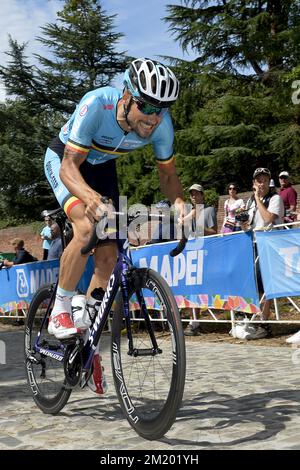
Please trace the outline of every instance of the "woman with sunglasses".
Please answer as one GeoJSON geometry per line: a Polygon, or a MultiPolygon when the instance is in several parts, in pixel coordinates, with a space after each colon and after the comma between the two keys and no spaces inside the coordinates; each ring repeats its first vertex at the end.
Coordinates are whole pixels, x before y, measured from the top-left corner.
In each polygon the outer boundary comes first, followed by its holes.
{"type": "Polygon", "coordinates": [[[245,209],[245,204],[243,200],[238,198],[237,193],[238,189],[236,183],[229,183],[227,186],[227,191],[229,195],[229,199],[226,200],[224,204],[224,211],[225,213],[223,225],[221,229],[221,233],[230,233],[241,230],[240,224],[235,218],[236,213],[245,209]]]}
{"type": "MultiPolygon", "coordinates": [[[[168,109],[177,100],[179,92],[179,84],[173,72],[167,67],[156,61],[142,58],[134,60],[125,72],[123,92],[108,86],[90,91],[84,96],[68,121],[62,128],[59,136],[52,141],[46,153],[45,164],[45,173],[59,203],[64,209],[73,226],[74,237],[65,250],[61,258],[58,289],[56,299],[49,324],[49,333],[61,339],[67,338],[79,332],[72,322],[71,315],[71,299],[75,292],[77,284],[84,270],[88,257],[82,256],[80,250],[88,241],[94,220],[99,220],[100,215],[110,210],[103,197],[110,198],[118,211],[119,195],[115,161],[122,156],[126,156],[129,152],[151,143],[155,154],[159,176],[161,191],[175,206],[180,218],[184,218],[184,204],[182,187],[176,172],[173,156],[173,142],[174,132],[168,109]]],[[[105,289],[116,257],[116,247],[113,240],[105,240],[96,249],[94,254],[95,270],[88,293],[96,287],[105,289]]]]}

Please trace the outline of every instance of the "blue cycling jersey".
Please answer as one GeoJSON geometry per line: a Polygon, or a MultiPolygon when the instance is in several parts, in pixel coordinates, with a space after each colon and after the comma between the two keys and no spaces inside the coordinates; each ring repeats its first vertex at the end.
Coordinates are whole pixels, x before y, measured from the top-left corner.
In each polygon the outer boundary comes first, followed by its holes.
{"type": "Polygon", "coordinates": [[[60,140],[65,144],[69,145],[79,152],[87,155],[87,161],[93,165],[102,163],[128,153],[149,143],[152,143],[154,151],[157,161],[163,163],[168,162],[172,159],[173,153],[173,148],[174,132],[171,118],[168,112],[164,114],[160,123],[148,140],[140,137],[134,132],[126,133],[119,125],[116,118],[118,102],[122,96],[122,92],[112,87],[103,87],[87,93],[82,99],[69,120],[62,128],[59,135],[60,140]]]}

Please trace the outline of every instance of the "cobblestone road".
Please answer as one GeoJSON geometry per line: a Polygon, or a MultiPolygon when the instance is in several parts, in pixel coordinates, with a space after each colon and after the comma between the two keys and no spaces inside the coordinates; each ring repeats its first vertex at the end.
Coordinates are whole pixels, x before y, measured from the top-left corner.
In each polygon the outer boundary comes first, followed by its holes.
{"type": "Polygon", "coordinates": [[[74,392],[66,406],[58,416],[43,415],[35,405],[25,383],[22,346],[23,336],[21,331],[0,333],[0,346],[6,345],[7,365],[0,364],[0,449],[75,449],[130,450],[135,449],[148,450],[152,449],[163,450],[240,449],[300,449],[300,351],[287,348],[255,346],[254,343],[243,345],[208,343],[187,340],[187,378],[183,406],[180,411],[176,423],[163,439],[155,442],[148,442],[136,435],[122,415],[116,398],[110,373],[109,338],[105,336],[102,351],[110,386],[106,398],[100,399],[88,390],[74,392]]]}

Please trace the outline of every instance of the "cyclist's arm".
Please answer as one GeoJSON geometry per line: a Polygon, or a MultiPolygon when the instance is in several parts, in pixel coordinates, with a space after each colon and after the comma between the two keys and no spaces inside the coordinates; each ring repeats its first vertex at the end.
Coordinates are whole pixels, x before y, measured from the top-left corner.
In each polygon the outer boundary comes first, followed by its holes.
{"type": "Polygon", "coordinates": [[[181,183],[176,173],[176,170],[174,161],[173,159],[165,163],[161,161],[157,162],[158,172],[159,170],[160,187],[163,194],[174,204],[176,208],[179,212],[179,218],[182,219],[185,213],[183,195],[183,191],[181,183]]]}
{"type": "Polygon", "coordinates": [[[187,222],[193,219],[195,219],[196,215],[196,211],[194,208],[184,217],[183,222],[187,222]]]}
{"type": "Polygon", "coordinates": [[[66,144],[64,156],[60,170],[60,178],[71,194],[75,196],[85,204],[87,217],[92,221],[97,217],[97,209],[102,206],[101,199],[101,195],[95,191],[86,183],[81,174],[79,169],[81,164],[85,161],[86,157],[82,155],[82,153],[76,151],[67,146],[66,144]]]}

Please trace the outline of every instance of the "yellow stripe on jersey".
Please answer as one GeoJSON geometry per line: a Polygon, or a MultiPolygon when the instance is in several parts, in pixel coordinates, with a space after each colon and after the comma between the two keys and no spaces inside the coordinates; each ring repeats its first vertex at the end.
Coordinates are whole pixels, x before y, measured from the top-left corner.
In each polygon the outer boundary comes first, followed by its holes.
{"type": "Polygon", "coordinates": [[[79,144],[77,144],[69,140],[68,139],[66,146],[67,150],[69,148],[72,150],[82,154],[85,155],[89,152],[90,148],[88,147],[82,146],[79,144]]]}
{"type": "Polygon", "coordinates": [[[161,160],[157,158],[156,160],[157,162],[158,163],[163,165],[171,163],[174,159],[176,157],[172,156],[169,159],[165,160],[161,160]]]}
{"type": "Polygon", "coordinates": [[[102,148],[94,143],[92,143],[91,148],[100,152],[108,154],[117,155],[121,155],[129,153],[130,152],[123,149],[121,149],[116,151],[112,150],[108,150],[107,148],[102,148]]]}

